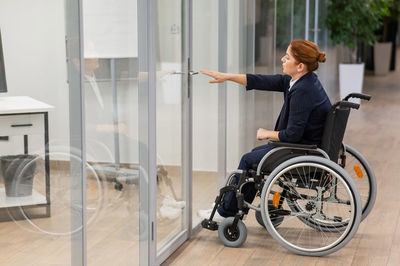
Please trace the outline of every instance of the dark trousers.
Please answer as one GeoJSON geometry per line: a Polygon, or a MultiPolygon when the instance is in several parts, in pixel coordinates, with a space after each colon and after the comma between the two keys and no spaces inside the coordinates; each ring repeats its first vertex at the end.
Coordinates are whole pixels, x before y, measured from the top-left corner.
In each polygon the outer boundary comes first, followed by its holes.
{"type": "MultiPolygon", "coordinates": [[[[250,152],[242,156],[238,169],[243,170],[247,170],[251,169],[254,164],[258,164],[264,156],[267,153],[275,147],[267,144],[255,148],[250,152]]],[[[238,211],[236,195],[232,190],[231,192],[226,193],[221,204],[218,208],[218,211],[221,216],[226,217],[235,216],[238,211]]],[[[244,200],[249,203],[253,201],[257,192],[255,188],[254,183],[249,183],[243,186],[242,192],[244,195],[244,200]]],[[[231,184],[238,184],[240,175],[236,174],[232,179],[231,184]]],[[[245,213],[248,214],[248,209],[244,209],[245,213]]]]}

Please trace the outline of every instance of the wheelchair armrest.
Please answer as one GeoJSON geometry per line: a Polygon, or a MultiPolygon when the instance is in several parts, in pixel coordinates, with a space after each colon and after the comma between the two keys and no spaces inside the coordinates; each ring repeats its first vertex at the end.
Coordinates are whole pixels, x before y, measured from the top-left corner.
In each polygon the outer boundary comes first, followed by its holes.
{"type": "Polygon", "coordinates": [[[306,149],[313,150],[318,148],[318,146],[314,144],[312,145],[303,144],[291,143],[275,141],[270,140],[268,143],[269,144],[276,147],[285,147],[289,148],[306,149]]]}

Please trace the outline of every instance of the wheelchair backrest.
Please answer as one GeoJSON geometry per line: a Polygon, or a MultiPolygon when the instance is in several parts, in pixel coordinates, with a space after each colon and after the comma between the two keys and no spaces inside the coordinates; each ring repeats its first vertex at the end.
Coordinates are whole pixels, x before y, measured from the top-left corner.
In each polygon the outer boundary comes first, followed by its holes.
{"type": "Polygon", "coordinates": [[[350,107],[342,106],[339,104],[334,104],[328,114],[325,122],[323,135],[322,137],[321,148],[329,155],[330,159],[336,163],[338,159],[339,153],[342,143],[348,119],[350,112],[350,107]]]}
{"type": "Polygon", "coordinates": [[[331,109],[328,113],[327,118],[325,122],[324,131],[321,144],[321,148],[328,154],[331,160],[337,163],[346,127],[351,108],[357,109],[361,106],[359,104],[347,101],[351,98],[356,98],[369,101],[372,96],[360,93],[351,93],[342,100],[338,102],[333,105],[331,109]]]}

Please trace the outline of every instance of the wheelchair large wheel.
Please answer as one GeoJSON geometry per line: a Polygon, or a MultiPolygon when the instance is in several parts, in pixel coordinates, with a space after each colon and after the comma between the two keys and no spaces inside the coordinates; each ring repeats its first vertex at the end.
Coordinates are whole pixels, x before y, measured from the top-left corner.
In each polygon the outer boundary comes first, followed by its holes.
{"type": "Polygon", "coordinates": [[[366,218],[372,209],[374,205],[376,197],[377,188],[376,179],[373,171],[367,160],[364,157],[364,156],[351,146],[344,144],[346,152],[346,158],[345,169],[349,174],[352,178],[356,186],[361,198],[362,208],[362,220],[366,218]]]}
{"type": "Polygon", "coordinates": [[[263,188],[261,196],[261,214],[267,230],[278,243],[293,253],[311,256],[323,256],[336,251],[348,243],[356,232],[361,220],[361,201],[355,185],[348,173],[338,165],[324,158],[313,156],[300,156],[289,160],[279,165],[268,177],[263,188]],[[285,218],[279,227],[275,228],[271,219],[271,213],[285,218]],[[268,208],[268,203],[271,199],[276,209],[268,208]]]}

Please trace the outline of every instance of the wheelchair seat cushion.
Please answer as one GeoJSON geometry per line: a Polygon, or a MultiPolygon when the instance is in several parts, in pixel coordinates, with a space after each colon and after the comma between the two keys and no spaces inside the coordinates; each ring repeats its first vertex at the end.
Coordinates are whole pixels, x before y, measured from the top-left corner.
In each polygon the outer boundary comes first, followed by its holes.
{"type": "Polygon", "coordinates": [[[311,150],[304,150],[285,148],[287,149],[281,149],[277,150],[274,152],[266,159],[261,167],[261,172],[264,174],[268,174],[272,172],[277,166],[286,161],[292,158],[304,155],[311,155],[322,156],[319,152],[311,150]]]}

